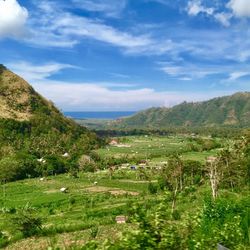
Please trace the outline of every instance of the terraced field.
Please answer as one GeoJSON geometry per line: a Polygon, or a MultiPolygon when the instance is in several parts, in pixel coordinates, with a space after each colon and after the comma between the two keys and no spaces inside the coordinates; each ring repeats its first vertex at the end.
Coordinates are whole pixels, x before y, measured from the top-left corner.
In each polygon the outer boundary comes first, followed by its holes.
{"type": "MultiPolygon", "coordinates": [[[[1,246],[7,246],[7,249],[48,249],[48,247],[63,249],[75,249],[89,240],[94,239],[101,241],[118,237],[122,232],[130,227],[137,227],[134,223],[120,225],[116,223],[116,216],[121,215],[128,216],[134,204],[148,204],[149,208],[152,204],[157,204],[165,194],[155,195],[149,190],[149,184],[157,185],[159,176],[158,165],[167,162],[169,156],[174,153],[180,153],[184,159],[197,160],[203,162],[207,156],[216,154],[217,150],[196,152],[190,151],[190,139],[182,137],[133,136],[118,138],[118,145],[109,145],[95,152],[101,157],[121,157],[128,156],[128,161],[127,167],[117,166],[111,176],[109,170],[99,170],[93,173],[79,173],[77,179],[68,174],[34,179],[29,179],[1,185],[0,194],[0,226],[2,235],[0,242],[1,246]],[[42,220],[42,230],[36,238],[23,239],[23,235],[18,230],[18,225],[14,219],[23,213],[27,213],[42,220]],[[147,167],[143,171],[142,177],[140,168],[132,170],[130,166],[135,163],[129,161],[131,155],[143,159],[147,159],[147,167]],[[61,192],[60,188],[68,188],[66,193],[61,192]]],[[[194,196],[182,196],[182,209],[185,214],[188,210],[190,200],[198,205],[201,201],[194,196]]],[[[208,192],[202,189],[198,192],[208,192]]]]}
{"type": "MultiPolygon", "coordinates": [[[[147,194],[147,182],[134,182],[116,179],[110,181],[107,170],[102,172],[91,174],[80,174],[79,178],[75,178],[64,175],[46,178],[41,181],[39,178],[11,183],[3,185],[0,192],[1,201],[0,222],[0,226],[3,231],[8,231],[11,224],[5,223],[19,210],[25,210],[33,212],[41,217],[44,223],[43,225],[46,229],[48,236],[55,235],[62,233],[86,230],[96,225],[104,230],[107,227],[111,227],[115,226],[115,216],[124,214],[127,208],[127,203],[144,199],[147,194]],[[60,192],[61,187],[68,187],[67,193],[60,192]]],[[[135,179],[135,174],[130,172],[130,176],[134,175],[131,179],[135,179]]],[[[18,234],[15,239],[18,239],[18,234]]]]}
{"type": "MultiPolygon", "coordinates": [[[[207,156],[216,155],[219,149],[209,150],[205,150],[193,151],[191,145],[195,145],[198,149],[199,146],[196,141],[192,141],[189,137],[183,136],[128,136],[124,137],[118,138],[118,145],[110,145],[104,148],[97,150],[97,153],[102,157],[113,157],[117,158],[122,157],[134,157],[151,161],[153,164],[163,162],[165,162],[169,156],[176,153],[182,155],[184,159],[189,160],[196,160],[204,163],[207,156]]],[[[205,137],[204,140],[211,140],[205,137]]],[[[220,141],[220,138],[215,140],[220,141]]]]}

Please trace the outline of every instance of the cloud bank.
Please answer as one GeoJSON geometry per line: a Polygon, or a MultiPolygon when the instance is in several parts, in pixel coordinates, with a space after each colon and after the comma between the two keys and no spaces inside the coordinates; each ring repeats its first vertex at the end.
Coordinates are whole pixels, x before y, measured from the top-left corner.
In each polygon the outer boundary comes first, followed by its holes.
{"type": "Polygon", "coordinates": [[[232,9],[233,12],[236,17],[250,17],[250,4],[249,0],[231,0],[228,4],[227,6],[232,9]]]}
{"type": "MultiPolygon", "coordinates": [[[[121,89],[113,89],[114,86],[122,86],[118,83],[111,83],[107,84],[98,82],[94,83],[82,82],[77,83],[73,82],[67,82],[52,80],[51,77],[58,72],[66,68],[73,67],[72,65],[68,65],[57,63],[50,63],[42,65],[35,65],[24,61],[17,63],[9,63],[8,67],[30,82],[36,90],[48,99],[53,101],[56,105],[65,111],[94,111],[98,110],[101,111],[132,110],[130,111],[145,109],[149,107],[163,107],[161,106],[169,107],[184,101],[199,101],[221,95],[218,91],[210,94],[204,93],[196,93],[195,98],[193,92],[169,91],[157,91],[153,88],[149,88],[121,89]]],[[[136,87],[136,84],[132,85],[136,87]]]]}
{"type": "Polygon", "coordinates": [[[127,0],[83,0],[85,1],[79,0],[73,0],[73,3],[76,4],[77,7],[87,10],[87,11],[103,13],[102,14],[108,17],[118,18],[123,10],[126,6],[127,2],[127,0]]]}
{"type": "Polygon", "coordinates": [[[8,37],[12,37],[17,38],[21,36],[25,33],[25,25],[27,21],[28,17],[28,12],[26,8],[20,6],[18,2],[15,0],[0,0],[0,38],[8,37]]]}

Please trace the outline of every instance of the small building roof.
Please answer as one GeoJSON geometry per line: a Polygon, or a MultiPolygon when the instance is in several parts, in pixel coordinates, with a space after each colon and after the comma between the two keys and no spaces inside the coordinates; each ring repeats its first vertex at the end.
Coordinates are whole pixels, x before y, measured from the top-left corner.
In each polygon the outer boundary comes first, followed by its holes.
{"type": "Polygon", "coordinates": [[[119,215],[121,216],[116,216],[115,220],[116,220],[117,223],[126,223],[127,219],[127,217],[123,215],[119,215]]]}
{"type": "Polygon", "coordinates": [[[218,158],[214,156],[211,156],[207,157],[206,161],[209,163],[211,163],[215,162],[218,158]]]}

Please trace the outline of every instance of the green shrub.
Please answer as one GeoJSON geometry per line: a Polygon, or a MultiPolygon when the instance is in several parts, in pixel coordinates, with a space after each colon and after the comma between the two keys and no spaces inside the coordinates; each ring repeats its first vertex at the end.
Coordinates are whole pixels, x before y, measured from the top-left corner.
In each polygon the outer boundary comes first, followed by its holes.
{"type": "Polygon", "coordinates": [[[74,197],[70,197],[69,200],[70,205],[74,205],[76,203],[76,199],[74,197]]]}
{"type": "Polygon", "coordinates": [[[95,239],[97,237],[99,230],[98,226],[93,226],[90,230],[90,235],[92,239],[95,239]]]}
{"type": "Polygon", "coordinates": [[[29,237],[38,234],[42,229],[42,222],[41,218],[34,215],[28,211],[19,211],[19,212],[16,216],[11,218],[12,223],[16,230],[21,232],[22,233],[24,237],[29,237]]]}
{"type": "Polygon", "coordinates": [[[178,210],[174,210],[172,214],[172,218],[175,220],[180,220],[181,219],[181,215],[179,211],[178,210]]]}
{"type": "Polygon", "coordinates": [[[158,190],[157,185],[156,185],[151,182],[148,184],[148,190],[150,194],[156,194],[158,190]]]}

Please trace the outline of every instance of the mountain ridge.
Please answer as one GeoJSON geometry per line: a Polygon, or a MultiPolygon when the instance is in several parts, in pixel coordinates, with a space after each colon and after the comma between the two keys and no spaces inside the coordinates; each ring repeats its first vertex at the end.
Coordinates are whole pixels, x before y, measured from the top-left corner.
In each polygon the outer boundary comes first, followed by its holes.
{"type": "Polygon", "coordinates": [[[74,121],[66,117],[56,108],[52,102],[47,100],[34,90],[31,85],[23,79],[2,65],[0,65],[0,155],[7,156],[6,148],[10,148],[9,152],[18,152],[22,150],[31,154],[39,157],[43,155],[61,155],[67,152],[71,152],[71,155],[76,157],[80,154],[89,150],[97,145],[99,140],[95,134],[84,127],[79,125],[74,121]]]}
{"type": "Polygon", "coordinates": [[[205,126],[211,127],[216,126],[229,126],[250,127],[250,92],[238,92],[230,96],[217,97],[206,101],[198,102],[184,102],[170,108],[166,107],[155,107],[139,112],[132,116],[127,118],[116,120],[112,125],[118,128],[153,128],[176,127],[205,126]]]}
{"type": "Polygon", "coordinates": [[[52,102],[48,101],[33,89],[24,79],[7,69],[4,65],[0,65],[0,118],[4,118],[17,120],[21,121],[30,120],[33,115],[37,113],[39,105],[47,108],[50,112],[54,112],[59,113],[59,112],[52,102]]]}

